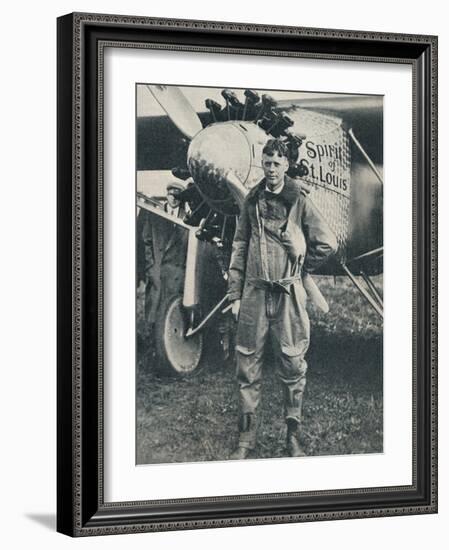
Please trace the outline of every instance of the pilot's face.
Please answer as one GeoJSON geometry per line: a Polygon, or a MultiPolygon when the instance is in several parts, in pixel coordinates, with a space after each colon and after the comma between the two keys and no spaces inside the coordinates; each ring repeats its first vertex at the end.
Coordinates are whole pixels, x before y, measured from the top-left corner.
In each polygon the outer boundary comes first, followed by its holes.
{"type": "Polygon", "coordinates": [[[167,195],[167,201],[170,207],[172,208],[176,208],[178,207],[180,203],[179,196],[179,192],[173,189],[169,189],[167,195]]]}
{"type": "Polygon", "coordinates": [[[275,153],[274,155],[263,154],[262,159],[262,165],[264,172],[265,177],[268,188],[273,191],[282,184],[284,180],[284,176],[289,167],[288,159],[275,153]]]}

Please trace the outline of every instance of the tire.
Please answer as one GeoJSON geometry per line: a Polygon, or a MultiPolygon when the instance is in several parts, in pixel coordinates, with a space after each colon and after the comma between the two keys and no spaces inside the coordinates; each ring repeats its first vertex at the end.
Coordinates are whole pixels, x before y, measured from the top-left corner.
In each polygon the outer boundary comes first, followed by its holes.
{"type": "Polygon", "coordinates": [[[156,324],[155,333],[155,346],[158,369],[161,374],[172,376],[189,376],[197,372],[200,365],[203,352],[203,334],[199,333],[192,337],[186,339],[185,335],[187,324],[182,301],[182,296],[174,296],[165,301],[159,309],[160,318],[156,324]]]}

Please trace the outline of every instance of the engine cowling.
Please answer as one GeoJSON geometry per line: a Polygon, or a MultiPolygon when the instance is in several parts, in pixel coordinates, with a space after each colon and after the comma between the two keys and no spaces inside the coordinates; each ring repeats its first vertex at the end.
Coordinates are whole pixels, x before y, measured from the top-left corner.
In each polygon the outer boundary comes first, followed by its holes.
{"type": "Polygon", "coordinates": [[[230,173],[240,181],[244,187],[248,191],[263,178],[263,170],[261,165],[262,151],[267,139],[266,133],[253,123],[231,121],[228,122],[210,125],[198,133],[191,142],[188,152],[188,167],[198,190],[211,209],[224,215],[238,215],[239,207],[229,190],[226,176],[230,173]]]}

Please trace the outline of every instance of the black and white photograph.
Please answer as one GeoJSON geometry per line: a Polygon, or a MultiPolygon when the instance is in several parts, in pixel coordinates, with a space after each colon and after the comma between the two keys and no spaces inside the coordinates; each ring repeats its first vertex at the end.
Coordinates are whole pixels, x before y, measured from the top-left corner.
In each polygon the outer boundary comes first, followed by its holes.
{"type": "Polygon", "coordinates": [[[137,465],[280,458],[371,454],[384,452],[383,399],[383,96],[322,92],[317,91],[195,86],[140,82],[135,88],[136,130],[136,461],[137,465]]]}

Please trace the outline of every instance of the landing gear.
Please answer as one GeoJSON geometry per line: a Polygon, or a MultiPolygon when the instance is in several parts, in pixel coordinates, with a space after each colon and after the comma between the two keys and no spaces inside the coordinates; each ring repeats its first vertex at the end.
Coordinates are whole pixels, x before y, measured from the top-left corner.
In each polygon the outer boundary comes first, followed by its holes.
{"type": "Polygon", "coordinates": [[[181,296],[174,296],[165,301],[159,311],[161,316],[156,323],[155,344],[158,368],[162,373],[174,376],[187,376],[192,374],[199,368],[203,350],[203,333],[198,333],[186,339],[185,337],[187,330],[187,317],[184,310],[181,296]]]}
{"type": "Polygon", "coordinates": [[[367,262],[372,262],[381,261],[383,257],[383,247],[369,251],[369,252],[354,258],[349,262],[352,269],[351,271],[346,264],[341,263],[341,267],[363,297],[371,306],[374,309],[381,319],[383,319],[383,298],[366,272],[370,270],[364,266],[368,266],[367,262]],[[365,283],[365,287],[354,277],[354,269],[355,267],[365,283]]]}

